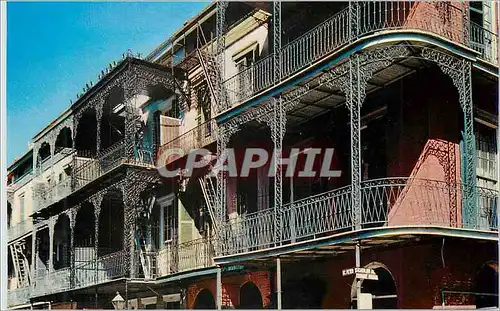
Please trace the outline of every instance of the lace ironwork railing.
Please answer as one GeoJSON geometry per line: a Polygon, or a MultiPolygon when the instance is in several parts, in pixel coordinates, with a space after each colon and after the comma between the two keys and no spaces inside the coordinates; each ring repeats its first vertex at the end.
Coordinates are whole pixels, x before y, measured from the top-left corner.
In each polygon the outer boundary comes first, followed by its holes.
{"type": "Polygon", "coordinates": [[[67,196],[71,193],[71,178],[68,177],[60,181],[55,184],[49,184],[45,182],[36,185],[36,191],[34,188],[33,195],[33,209],[35,212],[47,207],[54,203],[59,201],[67,196]]]}
{"type": "Polygon", "coordinates": [[[133,157],[127,156],[126,151],[127,147],[126,140],[119,141],[112,146],[93,157],[89,155],[83,157],[81,153],[76,153],[74,160],[74,190],[78,189],[113,170],[122,164],[126,164],[146,166],[154,166],[154,160],[150,155],[146,157],[146,151],[137,150],[137,154],[133,157]]]}
{"type": "Polygon", "coordinates": [[[186,242],[175,245],[176,244],[169,244],[165,246],[165,248],[157,252],[156,263],[156,277],[162,277],[171,274],[209,267],[214,265],[213,259],[214,255],[214,249],[211,240],[203,238],[186,242]]]}
{"type": "Polygon", "coordinates": [[[8,290],[7,297],[7,304],[8,308],[21,305],[25,304],[29,304],[30,301],[30,297],[31,289],[28,285],[27,287],[18,288],[10,290],[8,290]]]}
{"type": "Polygon", "coordinates": [[[481,58],[489,62],[494,64],[498,64],[498,35],[482,27],[475,23],[471,22],[470,24],[469,39],[469,46],[473,49],[481,53],[481,58]]]}
{"type": "Polygon", "coordinates": [[[70,267],[60,269],[56,270],[50,273],[46,270],[38,270],[33,283],[31,292],[31,296],[34,297],[42,296],[60,292],[67,291],[71,289],[70,282],[70,267]]]}
{"type": "MultiPolygon", "coordinates": [[[[361,1],[353,3],[328,19],[283,47],[281,51],[282,79],[285,79],[318,61],[327,55],[360,38],[380,31],[401,29],[416,30],[436,34],[447,39],[470,47],[480,52],[482,58],[498,65],[497,49],[498,35],[468,21],[468,14],[464,14],[464,7],[461,3],[443,2],[430,3],[406,1],[361,1]]],[[[224,87],[228,95],[228,103],[229,107],[240,104],[260,92],[276,83],[274,76],[273,59],[273,53],[253,63],[250,67],[242,70],[224,82],[224,87]]]]}
{"type": "Polygon", "coordinates": [[[15,224],[13,224],[9,227],[8,228],[8,239],[9,241],[21,236],[33,230],[33,223],[31,218],[30,218],[15,224]]]}
{"type": "Polygon", "coordinates": [[[158,159],[162,161],[161,165],[166,165],[175,161],[175,158],[161,156],[170,150],[178,149],[182,149],[185,155],[189,154],[192,149],[197,149],[202,148],[207,146],[215,141],[214,133],[216,124],[215,125],[215,120],[210,120],[205,122],[182,134],[161,146],[158,151],[158,159]]]}
{"type": "MultiPolygon", "coordinates": [[[[442,181],[408,178],[386,178],[361,182],[361,228],[367,228],[385,226],[432,226],[481,230],[498,230],[497,210],[498,206],[498,191],[477,187],[475,192],[478,206],[478,213],[469,217],[461,216],[464,197],[463,193],[468,187],[457,183],[447,183],[442,181]]],[[[284,205],[280,211],[269,209],[231,219],[222,225],[221,256],[268,248],[279,245],[314,239],[323,236],[353,230],[351,188],[348,186],[306,198],[284,205]],[[281,213],[282,225],[282,236],[275,238],[274,227],[275,212],[281,213]]]]}
{"type": "Polygon", "coordinates": [[[81,288],[106,282],[126,276],[127,267],[125,266],[126,262],[127,252],[122,250],[117,252],[112,253],[87,262],[81,262],[75,265],[75,283],[74,288],[81,288]]]}

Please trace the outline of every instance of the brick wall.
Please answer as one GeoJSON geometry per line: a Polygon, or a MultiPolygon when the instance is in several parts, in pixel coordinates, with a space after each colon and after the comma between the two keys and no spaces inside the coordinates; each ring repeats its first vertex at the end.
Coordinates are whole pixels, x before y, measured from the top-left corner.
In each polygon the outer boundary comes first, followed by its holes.
{"type": "Polygon", "coordinates": [[[439,2],[416,2],[412,7],[405,23],[405,26],[409,28],[414,28],[438,34],[456,42],[463,42],[463,28],[464,20],[462,14],[463,10],[467,10],[467,4],[449,1],[441,1],[439,2]]]}
{"type": "MultiPolygon", "coordinates": [[[[431,242],[424,242],[414,245],[396,248],[392,247],[382,248],[376,251],[367,250],[362,252],[361,259],[363,266],[373,262],[378,262],[387,267],[395,281],[398,298],[398,308],[428,309],[441,304],[441,290],[474,291],[474,278],[482,265],[489,260],[499,260],[495,243],[479,243],[475,241],[461,241],[446,238],[443,251],[441,255],[442,239],[437,239],[431,242]]],[[[305,274],[313,275],[327,282],[326,294],[323,299],[322,308],[332,309],[339,308],[345,309],[350,307],[353,276],[342,276],[342,269],[354,267],[355,263],[354,251],[325,262],[309,262],[291,266],[282,266],[283,283],[292,281],[305,274]]],[[[446,304],[473,304],[472,296],[456,296],[446,297],[446,304]]],[[[283,291],[283,301],[289,299],[285,290],[283,291]]]]}
{"type": "MultiPolygon", "coordinates": [[[[253,282],[259,290],[261,295],[264,307],[270,306],[271,286],[269,277],[269,273],[265,271],[259,272],[252,272],[241,275],[231,276],[222,276],[222,302],[223,308],[234,308],[239,306],[239,297],[240,289],[246,282],[253,282]]],[[[197,294],[204,289],[209,289],[216,301],[216,278],[202,280],[190,285],[187,290],[187,303],[186,305],[188,309],[193,309],[197,294]]]]}

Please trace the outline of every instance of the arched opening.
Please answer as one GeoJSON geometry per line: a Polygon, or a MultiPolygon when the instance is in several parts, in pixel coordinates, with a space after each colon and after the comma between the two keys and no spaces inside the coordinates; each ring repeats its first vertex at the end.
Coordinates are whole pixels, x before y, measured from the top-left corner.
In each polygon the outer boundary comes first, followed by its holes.
{"type": "Polygon", "coordinates": [[[498,307],[499,305],[498,296],[499,290],[498,286],[499,282],[498,277],[498,263],[491,261],[483,265],[476,276],[475,283],[475,287],[474,291],[476,292],[475,300],[476,308],[498,307]]]}
{"type": "MultiPolygon", "coordinates": [[[[370,293],[372,296],[372,309],[398,309],[396,285],[392,275],[386,267],[381,264],[375,263],[366,266],[366,268],[372,268],[378,277],[378,281],[372,280],[363,280],[361,284],[361,293],[370,293]]],[[[357,308],[356,289],[356,285],[354,281],[352,288],[353,288],[352,302],[354,308],[357,308]]]]}
{"type": "Polygon", "coordinates": [[[70,222],[69,217],[65,214],[61,214],[58,218],[54,228],[53,249],[54,252],[53,257],[53,265],[55,270],[71,266],[70,265],[70,245],[71,233],[70,222]]]}
{"type": "Polygon", "coordinates": [[[49,266],[49,255],[50,243],[49,230],[48,228],[44,228],[36,233],[37,242],[38,248],[38,252],[37,265],[36,263],[37,270],[47,270],[49,266]]]}
{"type": "Polygon", "coordinates": [[[77,126],[77,130],[75,140],[75,148],[79,156],[84,157],[92,157],[96,155],[96,143],[97,127],[96,114],[93,108],[85,111],[79,120],[77,126]]]}
{"type": "Polygon", "coordinates": [[[51,151],[49,143],[45,142],[44,141],[41,145],[39,151],[38,149],[38,153],[40,161],[39,166],[51,157],[51,151]]]}
{"type": "Polygon", "coordinates": [[[10,228],[12,216],[12,207],[10,202],[7,202],[7,224],[8,228],[10,228]]]}
{"type": "Polygon", "coordinates": [[[75,263],[91,261],[95,258],[94,250],[95,236],[95,221],[94,206],[88,202],[84,202],[78,211],[77,215],[76,215],[74,231],[75,263]]]}
{"type": "Polygon", "coordinates": [[[246,282],[240,289],[240,298],[239,303],[240,301],[239,309],[262,309],[263,307],[262,297],[260,291],[256,285],[252,282],[246,282]]]}
{"type": "Polygon", "coordinates": [[[61,129],[56,139],[55,146],[55,151],[54,153],[56,154],[62,151],[67,148],[72,148],[72,136],[71,129],[68,127],[63,127],[65,128],[61,129]]]}
{"type": "Polygon", "coordinates": [[[102,109],[102,117],[100,123],[100,130],[101,141],[100,151],[105,150],[122,140],[124,136],[125,126],[125,117],[124,94],[121,88],[115,87],[110,93],[106,99],[102,109]]]}
{"type": "Polygon", "coordinates": [[[101,208],[98,225],[99,226],[98,241],[98,257],[119,251],[123,249],[124,221],[124,208],[122,194],[118,189],[111,190],[105,195],[101,204],[101,208]]]}
{"type": "Polygon", "coordinates": [[[211,292],[207,289],[203,289],[197,294],[193,309],[215,309],[215,306],[216,307],[214,298],[211,292]]]}

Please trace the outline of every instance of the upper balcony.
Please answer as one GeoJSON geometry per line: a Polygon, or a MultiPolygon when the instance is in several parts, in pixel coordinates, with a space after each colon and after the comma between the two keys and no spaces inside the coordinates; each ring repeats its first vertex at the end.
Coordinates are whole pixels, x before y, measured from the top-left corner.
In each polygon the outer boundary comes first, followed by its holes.
{"type": "Polygon", "coordinates": [[[274,69],[274,54],[270,54],[252,64],[224,82],[227,101],[227,109],[234,107],[265,91],[278,83],[276,72],[281,73],[281,81],[293,76],[334,53],[362,39],[374,34],[386,31],[415,32],[431,34],[476,50],[482,60],[496,66],[498,65],[498,35],[473,23],[468,20],[468,6],[461,3],[447,2],[434,3],[418,2],[370,2],[366,1],[348,6],[301,36],[282,47],[280,56],[282,66],[279,71],[274,69]]]}
{"type": "Polygon", "coordinates": [[[31,218],[29,218],[15,224],[11,224],[8,228],[8,241],[11,241],[20,237],[32,231],[33,227],[33,223],[31,218]]]}
{"type": "Polygon", "coordinates": [[[293,244],[301,242],[305,243],[340,236],[357,231],[369,235],[370,231],[397,230],[403,228],[415,229],[414,233],[423,228],[435,228],[470,229],[482,231],[498,230],[498,191],[479,187],[474,190],[475,203],[478,207],[478,214],[468,215],[464,206],[471,203],[465,201],[464,196],[467,187],[458,183],[452,184],[441,181],[412,178],[385,178],[365,181],[361,185],[361,221],[357,229],[353,222],[352,193],[350,185],[288,203],[278,210],[271,208],[229,220],[221,227],[224,237],[221,242],[221,256],[228,256],[293,244]],[[281,226],[276,224],[276,219],[281,219],[281,226]]]}
{"type": "Polygon", "coordinates": [[[174,135],[174,138],[168,141],[159,148],[158,153],[158,162],[164,165],[168,165],[178,159],[179,154],[174,154],[171,156],[167,156],[169,151],[175,150],[180,151],[181,149],[184,155],[188,155],[192,150],[206,147],[215,142],[215,121],[213,119],[198,125],[191,129],[179,135],[174,135]]]}

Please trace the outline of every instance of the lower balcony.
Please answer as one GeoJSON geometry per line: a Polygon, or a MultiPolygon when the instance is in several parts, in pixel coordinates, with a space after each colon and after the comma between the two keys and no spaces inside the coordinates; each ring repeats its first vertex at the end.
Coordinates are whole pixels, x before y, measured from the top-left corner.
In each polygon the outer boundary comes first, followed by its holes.
{"type": "Polygon", "coordinates": [[[214,265],[213,256],[214,258],[214,249],[211,241],[203,238],[175,245],[176,244],[168,244],[162,249],[156,252],[143,253],[139,252],[136,253],[136,262],[138,267],[136,271],[138,271],[140,278],[153,279],[164,277],[173,274],[211,267],[214,265]]]}
{"type": "Polygon", "coordinates": [[[10,308],[23,305],[29,304],[30,300],[30,296],[31,288],[29,287],[23,287],[19,288],[13,289],[8,290],[7,299],[7,306],[10,308]]]}
{"type": "MultiPolygon", "coordinates": [[[[462,185],[432,180],[405,178],[386,178],[366,181],[361,184],[361,223],[359,229],[386,227],[399,227],[426,226],[487,231],[498,230],[497,208],[498,202],[498,191],[476,187],[470,203],[463,197],[469,188],[462,185]],[[473,208],[465,208],[473,204],[473,208]]],[[[274,246],[314,240],[320,237],[329,236],[356,230],[353,220],[352,197],[351,187],[347,186],[309,197],[284,205],[280,211],[269,209],[231,219],[222,226],[224,237],[220,247],[221,255],[233,255],[258,250],[268,249],[274,246]],[[281,226],[274,225],[280,223],[277,219],[281,219],[281,226]],[[281,234],[275,228],[281,228],[281,234]]]]}

